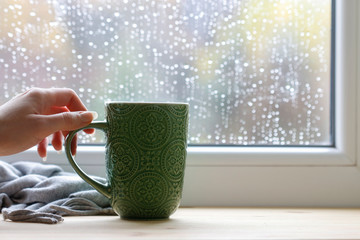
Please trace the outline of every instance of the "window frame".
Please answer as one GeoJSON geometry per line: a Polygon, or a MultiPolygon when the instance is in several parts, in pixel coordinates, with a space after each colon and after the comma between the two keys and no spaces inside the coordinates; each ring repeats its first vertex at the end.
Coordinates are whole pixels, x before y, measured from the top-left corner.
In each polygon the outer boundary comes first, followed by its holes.
{"type": "MultiPolygon", "coordinates": [[[[260,206],[333,207],[349,207],[360,206],[360,170],[358,162],[360,151],[357,147],[358,140],[360,135],[359,116],[360,104],[358,96],[360,75],[356,69],[360,69],[358,44],[360,40],[360,18],[357,14],[360,10],[360,4],[355,0],[342,1],[336,0],[335,67],[335,128],[335,147],[257,147],[189,146],[188,151],[182,206],[249,206],[256,207],[260,206]]],[[[104,158],[104,146],[79,146],[76,159],[79,164],[87,173],[101,176],[105,176],[104,158]]],[[[64,153],[60,154],[49,148],[48,163],[60,165],[67,171],[72,171],[64,153]]],[[[20,159],[31,161],[41,161],[36,153],[37,149],[33,148],[25,152],[15,155],[2,158],[11,163],[20,159]]]]}

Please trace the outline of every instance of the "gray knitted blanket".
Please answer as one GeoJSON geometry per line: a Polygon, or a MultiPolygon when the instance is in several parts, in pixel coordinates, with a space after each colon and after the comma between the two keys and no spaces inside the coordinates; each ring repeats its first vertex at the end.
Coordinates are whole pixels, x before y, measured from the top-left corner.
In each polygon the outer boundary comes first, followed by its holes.
{"type": "MultiPolygon", "coordinates": [[[[53,165],[47,165],[39,163],[27,162],[19,162],[11,164],[0,161],[0,210],[5,220],[54,224],[63,221],[62,216],[75,215],[113,215],[115,214],[110,205],[109,200],[96,191],[79,177],[72,173],[64,172],[59,166],[53,165]]],[[[104,179],[95,177],[96,180],[104,183],[104,179]]]]}

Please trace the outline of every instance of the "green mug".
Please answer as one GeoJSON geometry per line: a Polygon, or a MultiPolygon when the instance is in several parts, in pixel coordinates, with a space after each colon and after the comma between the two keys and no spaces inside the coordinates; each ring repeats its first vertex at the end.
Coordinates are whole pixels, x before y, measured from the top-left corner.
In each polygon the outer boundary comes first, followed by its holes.
{"type": "Polygon", "coordinates": [[[156,219],[167,218],[177,210],[182,196],[186,156],[189,106],[185,103],[141,103],[119,102],[106,103],[106,121],[94,122],[83,128],[70,132],[65,143],[65,147],[67,158],[77,174],[81,177],[98,191],[109,199],[114,210],[120,217],[128,219],[156,219]],[[78,131],[90,128],[100,129],[105,132],[106,139],[105,154],[107,177],[107,184],[103,184],[90,177],[77,165],[71,153],[71,141],[78,131]]]}

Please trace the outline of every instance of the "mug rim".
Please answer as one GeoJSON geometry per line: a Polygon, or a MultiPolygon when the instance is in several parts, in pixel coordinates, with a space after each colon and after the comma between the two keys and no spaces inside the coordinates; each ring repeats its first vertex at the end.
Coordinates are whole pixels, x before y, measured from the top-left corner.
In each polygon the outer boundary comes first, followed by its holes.
{"type": "Polygon", "coordinates": [[[111,105],[129,104],[138,105],[187,105],[188,107],[189,103],[181,102],[155,102],[137,101],[106,101],[105,104],[106,106],[111,105]]]}

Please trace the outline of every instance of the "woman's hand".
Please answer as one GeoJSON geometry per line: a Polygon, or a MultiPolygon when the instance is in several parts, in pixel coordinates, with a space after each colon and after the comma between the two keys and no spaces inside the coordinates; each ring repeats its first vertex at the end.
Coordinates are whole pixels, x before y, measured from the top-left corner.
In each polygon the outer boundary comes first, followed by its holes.
{"type": "MultiPolygon", "coordinates": [[[[38,144],[38,153],[40,157],[45,158],[48,141],[48,136],[53,135],[52,140],[52,144],[55,150],[61,151],[64,137],[67,136],[68,132],[88,125],[93,120],[95,113],[87,111],[85,106],[75,92],[71,89],[55,88],[48,89],[34,88],[19,95],[0,107],[0,156],[9,155],[21,152],[38,144]]],[[[76,137],[72,143],[72,154],[76,154],[76,137]]],[[[93,128],[84,131],[90,134],[94,132],[93,128]]]]}

